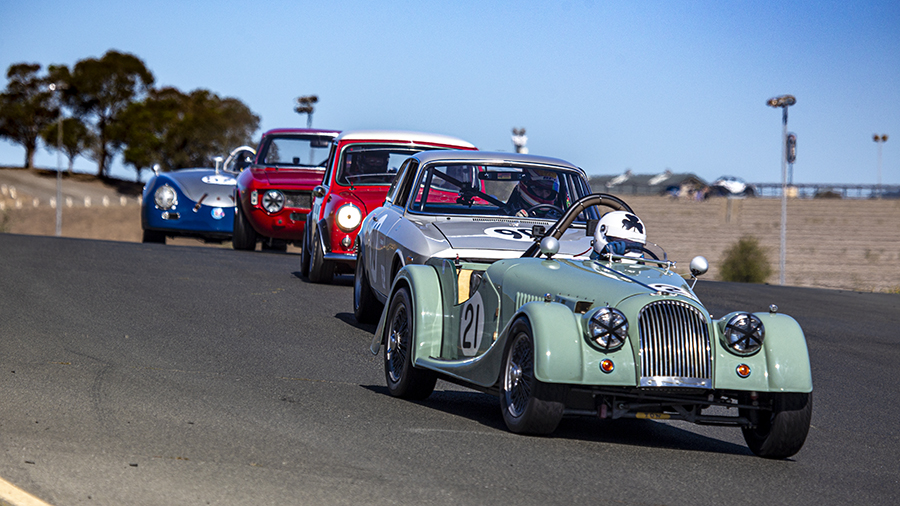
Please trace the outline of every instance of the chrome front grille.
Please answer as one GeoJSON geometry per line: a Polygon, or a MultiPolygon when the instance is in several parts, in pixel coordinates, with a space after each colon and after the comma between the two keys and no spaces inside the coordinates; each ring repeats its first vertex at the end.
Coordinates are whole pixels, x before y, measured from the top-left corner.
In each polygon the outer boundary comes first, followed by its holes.
{"type": "Polygon", "coordinates": [[[681,387],[712,388],[711,373],[710,340],[707,319],[701,311],[689,304],[675,300],[664,300],[649,304],[640,311],[639,322],[641,367],[641,377],[640,386],[645,387],[681,387]]]}
{"type": "Polygon", "coordinates": [[[303,209],[311,209],[311,192],[293,191],[283,191],[285,201],[284,208],[303,209]]]}

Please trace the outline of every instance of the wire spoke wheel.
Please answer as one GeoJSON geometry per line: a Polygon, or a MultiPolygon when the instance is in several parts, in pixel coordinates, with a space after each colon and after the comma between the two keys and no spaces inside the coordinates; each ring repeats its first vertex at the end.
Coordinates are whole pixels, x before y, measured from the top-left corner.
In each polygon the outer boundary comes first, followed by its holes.
{"type": "Polygon", "coordinates": [[[409,399],[425,399],[433,392],[437,378],[436,374],[429,370],[414,367],[412,359],[412,353],[415,334],[415,328],[412,318],[413,310],[409,288],[403,287],[395,293],[390,305],[384,339],[384,361],[385,377],[389,392],[392,396],[409,399]]]}
{"type": "Polygon", "coordinates": [[[568,387],[563,384],[544,383],[537,379],[535,368],[535,343],[531,327],[527,319],[522,317],[511,326],[500,379],[500,397],[502,413],[506,425],[512,432],[527,434],[550,434],[555,430],[563,415],[568,387]]]}
{"type": "Polygon", "coordinates": [[[512,347],[506,363],[506,369],[507,373],[504,378],[504,393],[510,415],[517,417],[521,417],[527,407],[528,403],[532,396],[532,385],[534,381],[534,359],[531,345],[526,336],[520,334],[516,339],[512,347]]]}

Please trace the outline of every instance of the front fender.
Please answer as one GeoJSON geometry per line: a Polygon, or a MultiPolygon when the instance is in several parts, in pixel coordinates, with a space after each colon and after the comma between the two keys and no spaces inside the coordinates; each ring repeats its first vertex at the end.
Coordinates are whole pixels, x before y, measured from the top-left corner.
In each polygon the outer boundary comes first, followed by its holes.
{"type": "Polygon", "coordinates": [[[562,383],[581,383],[583,378],[582,334],[577,318],[568,307],[561,303],[535,301],[522,305],[512,321],[521,316],[528,317],[532,331],[534,344],[535,375],[541,382],[562,383]]]}
{"type": "Polygon", "coordinates": [[[425,265],[408,265],[400,270],[394,280],[369,350],[375,355],[379,352],[380,346],[384,342],[388,315],[395,293],[404,286],[410,290],[413,317],[412,350],[413,354],[411,358],[413,363],[420,357],[439,356],[442,337],[443,308],[440,283],[437,273],[433,267],[425,265]]]}
{"type": "Polygon", "coordinates": [[[809,393],[813,389],[808,349],[804,334],[798,323],[791,316],[775,313],[759,312],[754,314],[762,321],[765,328],[765,337],[762,350],[753,356],[745,357],[736,356],[726,350],[721,339],[722,332],[728,319],[736,313],[732,313],[718,320],[714,326],[717,352],[715,374],[715,387],[721,389],[752,390],[756,391],[809,393]],[[751,368],[751,375],[747,378],[739,378],[734,371],[739,364],[748,364],[751,368]]]}

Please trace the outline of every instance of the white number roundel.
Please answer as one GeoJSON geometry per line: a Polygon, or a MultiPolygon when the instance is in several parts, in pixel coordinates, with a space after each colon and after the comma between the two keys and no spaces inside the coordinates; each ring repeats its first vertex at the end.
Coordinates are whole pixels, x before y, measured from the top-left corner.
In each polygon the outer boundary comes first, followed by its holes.
{"type": "Polygon", "coordinates": [[[481,344],[482,337],[484,326],[484,305],[480,293],[476,292],[472,297],[463,304],[460,322],[459,346],[464,356],[472,356],[476,355],[481,344]]]}

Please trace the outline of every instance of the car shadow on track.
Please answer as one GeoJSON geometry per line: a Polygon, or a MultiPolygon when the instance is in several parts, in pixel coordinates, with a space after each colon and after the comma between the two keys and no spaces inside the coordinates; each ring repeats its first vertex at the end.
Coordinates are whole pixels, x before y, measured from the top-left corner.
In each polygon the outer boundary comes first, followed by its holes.
{"type": "Polygon", "coordinates": [[[349,325],[356,328],[364,331],[373,335],[374,336],[377,326],[377,324],[365,324],[357,322],[354,313],[349,313],[344,312],[335,314],[335,318],[336,318],[349,325]]]}
{"type": "MultiPolygon", "coordinates": [[[[353,275],[345,274],[336,274],[333,279],[331,284],[337,286],[346,286],[353,287],[354,279],[353,275]]],[[[293,271],[292,275],[306,283],[310,284],[314,284],[308,277],[304,277],[299,271],[293,271]]]]}
{"type": "MultiPolygon", "coordinates": [[[[616,420],[603,420],[588,416],[565,416],[553,434],[545,437],[552,439],[560,439],[677,450],[694,451],[723,454],[753,456],[747,447],[700,434],[661,421],[628,419],[616,420]]],[[[501,415],[499,401],[496,396],[474,391],[446,390],[437,390],[424,401],[408,401],[452,415],[469,419],[491,429],[508,432],[501,415]]],[[[361,385],[370,391],[389,396],[387,387],[378,385],[361,385]]],[[[720,430],[739,430],[724,427],[720,430]]]]}

